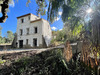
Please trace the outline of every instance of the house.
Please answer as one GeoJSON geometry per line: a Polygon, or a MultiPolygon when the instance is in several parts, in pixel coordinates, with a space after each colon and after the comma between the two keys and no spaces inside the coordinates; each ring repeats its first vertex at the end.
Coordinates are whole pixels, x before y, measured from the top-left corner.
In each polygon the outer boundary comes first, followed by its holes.
{"type": "Polygon", "coordinates": [[[19,17],[17,17],[17,33],[16,31],[17,35],[17,40],[16,44],[18,48],[33,47],[47,47],[51,44],[50,43],[52,37],[52,33],[50,25],[48,21],[41,18],[30,13],[19,17]]]}

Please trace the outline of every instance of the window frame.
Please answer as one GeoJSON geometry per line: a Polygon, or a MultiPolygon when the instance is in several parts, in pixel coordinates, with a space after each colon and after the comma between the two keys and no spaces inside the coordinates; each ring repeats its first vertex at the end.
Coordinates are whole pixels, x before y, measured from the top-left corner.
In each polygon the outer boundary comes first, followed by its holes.
{"type": "Polygon", "coordinates": [[[25,34],[29,35],[29,30],[31,29],[27,28],[26,27],[27,33],[25,34]]]}
{"type": "Polygon", "coordinates": [[[24,35],[23,34],[23,30],[21,28],[20,30],[20,36],[24,35]]]}
{"type": "Polygon", "coordinates": [[[28,16],[28,20],[30,20],[30,16],[28,16]]]}
{"type": "Polygon", "coordinates": [[[21,22],[22,23],[24,23],[24,19],[22,17],[21,22]]]}
{"type": "Polygon", "coordinates": [[[37,34],[38,32],[38,27],[34,27],[34,33],[37,34]]]}
{"type": "Polygon", "coordinates": [[[29,39],[26,39],[26,45],[30,44],[29,43],[29,39]]]}

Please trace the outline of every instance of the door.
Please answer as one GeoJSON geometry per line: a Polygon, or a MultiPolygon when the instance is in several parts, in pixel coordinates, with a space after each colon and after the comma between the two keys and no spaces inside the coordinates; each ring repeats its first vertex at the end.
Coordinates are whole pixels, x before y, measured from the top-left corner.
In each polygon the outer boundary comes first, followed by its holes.
{"type": "Polygon", "coordinates": [[[23,48],[23,40],[19,40],[19,48],[23,48]]]}
{"type": "Polygon", "coordinates": [[[34,38],[33,41],[33,46],[36,47],[37,47],[37,38],[34,38]]]}

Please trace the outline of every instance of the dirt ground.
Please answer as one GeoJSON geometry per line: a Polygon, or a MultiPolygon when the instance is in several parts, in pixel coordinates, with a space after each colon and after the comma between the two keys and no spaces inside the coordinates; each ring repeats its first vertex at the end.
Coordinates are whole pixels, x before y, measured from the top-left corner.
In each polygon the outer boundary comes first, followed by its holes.
{"type": "Polygon", "coordinates": [[[10,61],[15,61],[23,57],[29,57],[36,54],[41,53],[41,52],[53,49],[54,48],[47,48],[43,49],[39,49],[35,50],[37,49],[31,50],[17,50],[13,51],[15,50],[9,51],[0,51],[0,59],[10,61]]]}
{"type": "Polygon", "coordinates": [[[25,51],[23,52],[14,52],[8,53],[0,54],[0,58],[3,60],[10,61],[12,62],[17,60],[23,57],[31,57],[29,56],[34,55],[38,52],[36,51],[25,51]]]}

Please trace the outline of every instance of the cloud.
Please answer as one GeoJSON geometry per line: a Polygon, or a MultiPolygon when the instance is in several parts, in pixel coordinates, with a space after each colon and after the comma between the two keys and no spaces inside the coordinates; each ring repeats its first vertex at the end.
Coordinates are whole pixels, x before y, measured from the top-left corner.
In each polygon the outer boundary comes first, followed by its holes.
{"type": "Polygon", "coordinates": [[[52,30],[56,30],[57,28],[53,26],[54,27],[51,27],[52,30]]]}
{"type": "Polygon", "coordinates": [[[60,17],[58,17],[54,19],[56,20],[54,21],[58,21],[60,18],[60,17]]]}
{"type": "Polygon", "coordinates": [[[61,16],[62,14],[61,10],[60,12],[57,13],[61,16]]]}
{"type": "Polygon", "coordinates": [[[9,2],[9,6],[14,7],[15,5],[14,0],[12,0],[9,2]]]}
{"type": "Polygon", "coordinates": [[[62,14],[61,10],[60,12],[58,12],[59,17],[55,17],[55,21],[61,20],[60,19],[60,17],[62,14]]]}
{"type": "Polygon", "coordinates": [[[60,32],[62,29],[59,29],[60,32]]]}

